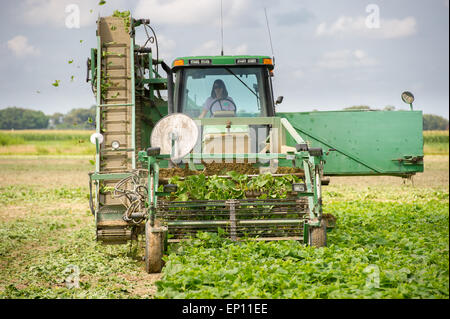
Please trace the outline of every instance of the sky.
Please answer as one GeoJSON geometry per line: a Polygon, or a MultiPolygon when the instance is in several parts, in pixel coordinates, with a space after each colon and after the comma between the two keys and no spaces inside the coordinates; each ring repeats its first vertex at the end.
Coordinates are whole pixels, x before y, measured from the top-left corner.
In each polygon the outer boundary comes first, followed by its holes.
{"type": "MultiPolygon", "coordinates": [[[[410,90],[415,96],[414,109],[449,118],[449,0],[278,0],[222,0],[224,55],[246,54],[275,56],[274,96],[284,96],[283,104],[277,106],[278,112],[296,112],[337,110],[356,105],[365,105],[379,109],[392,105],[398,110],[408,110],[409,106],[401,101],[401,92],[410,90]],[[267,26],[265,12],[270,29],[271,43],[267,26]]],[[[43,111],[47,116],[56,112],[65,113],[74,108],[87,108],[96,103],[90,85],[86,80],[86,60],[90,55],[90,48],[96,47],[96,21],[98,17],[111,15],[114,10],[130,10],[134,18],[148,18],[157,35],[161,57],[169,64],[177,57],[192,55],[219,55],[221,50],[221,0],[107,0],[105,5],[99,6],[99,0],[31,0],[9,1],[2,0],[0,26],[0,109],[14,106],[43,111]],[[58,88],[52,85],[56,80],[60,80],[58,88]]],[[[146,40],[144,31],[137,28],[136,42],[141,45],[146,40]]]]}

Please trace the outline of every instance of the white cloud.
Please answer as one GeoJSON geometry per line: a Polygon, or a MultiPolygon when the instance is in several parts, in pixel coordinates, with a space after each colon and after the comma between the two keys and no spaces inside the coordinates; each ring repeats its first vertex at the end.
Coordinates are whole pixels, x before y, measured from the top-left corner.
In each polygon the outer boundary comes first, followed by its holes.
{"type": "Polygon", "coordinates": [[[328,69],[341,69],[357,67],[364,67],[376,65],[377,61],[374,59],[369,57],[365,51],[357,49],[359,50],[343,50],[328,52],[322,55],[320,59],[317,64],[318,67],[328,69]]]}
{"type": "MultiPolygon", "coordinates": [[[[220,43],[215,40],[212,40],[205,42],[191,52],[192,55],[220,55],[221,47],[220,43]]],[[[245,44],[241,44],[234,47],[232,47],[225,45],[224,48],[224,55],[243,55],[248,54],[248,46],[245,44]]]]}
{"type": "Polygon", "coordinates": [[[341,16],[333,23],[329,25],[326,22],[319,24],[316,30],[316,36],[343,36],[347,35],[358,36],[387,39],[411,36],[417,32],[417,24],[414,17],[407,17],[403,19],[390,19],[386,20],[380,19],[380,28],[371,28],[366,25],[366,17],[361,16],[356,18],[341,16]]]}
{"type": "Polygon", "coordinates": [[[63,1],[53,0],[28,0],[24,3],[22,11],[22,15],[26,23],[33,25],[45,24],[56,25],[64,26],[65,7],[66,5],[63,1]]]}
{"type": "MultiPolygon", "coordinates": [[[[93,26],[97,19],[98,15],[107,16],[111,14],[113,10],[131,10],[134,17],[141,18],[150,18],[152,25],[184,25],[214,26],[216,27],[220,25],[220,1],[206,0],[139,0],[135,8],[130,8],[130,4],[123,0],[108,0],[104,6],[98,6],[98,0],[26,0],[22,3],[21,12],[21,17],[24,22],[31,25],[48,25],[54,27],[65,27],[66,19],[70,13],[65,12],[67,5],[74,4],[79,7],[80,17],[80,27],[93,26]]],[[[252,4],[252,0],[227,0],[223,2],[223,20],[224,26],[253,22],[252,15],[254,8],[252,4]]]]}
{"type": "Polygon", "coordinates": [[[78,5],[80,27],[93,26],[100,12],[101,16],[111,14],[110,10],[122,6],[122,0],[108,0],[105,5],[101,6],[98,5],[99,1],[87,0],[26,0],[22,5],[21,12],[21,16],[25,23],[32,25],[45,25],[55,27],[66,27],[66,18],[74,11],[66,12],[66,7],[72,4],[78,5]],[[103,11],[107,11],[107,13],[103,15],[103,11]]]}
{"type": "Polygon", "coordinates": [[[40,50],[34,47],[28,43],[28,39],[24,36],[20,35],[18,35],[7,42],[7,45],[10,50],[14,52],[15,55],[19,57],[32,56],[36,56],[40,54],[40,50]]]}
{"type": "Polygon", "coordinates": [[[292,72],[292,73],[295,78],[300,79],[304,78],[305,73],[304,72],[304,71],[300,69],[297,69],[292,72]]]}
{"type": "Polygon", "coordinates": [[[248,48],[247,44],[242,44],[235,47],[231,47],[229,48],[226,46],[225,45],[224,52],[225,50],[224,54],[231,55],[244,55],[248,54],[248,48]]]}
{"type": "MultiPolygon", "coordinates": [[[[202,0],[140,0],[137,5],[133,15],[140,17],[146,17],[150,18],[152,24],[163,25],[188,25],[215,26],[220,25],[220,1],[202,0]]],[[[247,12],[252,9],[249,0],[228,0],[223,2],[223,19],[224,25],[230,25],[234,22],[244,18],[247,12]]]]}
{"type": "Polygon", "coordinates": [[[164,50],[170,51],[174,50],[176,46],[176,42],[173,40],[168,38],[161,34],[160,33],[157,37],[158,41],[158,44],[160,48],[164,48],[164,50]]]}
{"type": "MultiPolygon", "coordinates": [[[[167,62],[172,60],[173,58],[174,50],[176,47],[176,42],[173,40],[161,34],[157,34],[158,45],[159,49],[159,56],[160,60],[161,58],[165,60],[167,64],[167,62]]],[[[156,54],[156,51],[153,52],[156,54]]]]}
{"type": "MultiPolygon", "coordinates": [[[[173,40],[167,37],[163,34],[161,33],[157,33],[157,39],[158,45],[160,52],[164,51],[164,53],[171,52],[176,48],[176,42],[173,40]]],[[[154,47],[155,45],[148,42],[146,41],[148,40],[147,36],[145,32],[141,30],[138,30],[140,31],[136,33],[136,43],[143,45],[145,42],[147,47],[154,47]]],[[[153,36],[153,34],[152,33],[148,31],[149,36],[153,36]]]]}
{"type": "Polygon", "coordinates": [[[218,42],[214,40],[210,40],[210,41],[205,42],[198,47],[193,50],[191,54],[194,55],[216,55],[220,54],[220,46],[218,42]]]}

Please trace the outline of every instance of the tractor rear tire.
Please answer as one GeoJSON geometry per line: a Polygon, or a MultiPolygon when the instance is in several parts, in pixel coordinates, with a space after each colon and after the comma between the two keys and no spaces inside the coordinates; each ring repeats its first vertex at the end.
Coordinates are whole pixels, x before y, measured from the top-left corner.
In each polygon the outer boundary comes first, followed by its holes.
{"type": "Polygon", "coordinates": [[[147,221],[145,225],[145,236],[146,240],[145,251],[145,265],[147,273],[160,273],[163,266],[163,260],[162,260],[164,249],[164,243],[166,231],[163,227],[162,228],[156,220],[154,226],[150,226],[150,221],[147,221]]]}
{"type": "Polygon", "coordinates": [[[326,247],[327,243],[327,224],[325,220],[322,220],[321,225],[320,227],[309,227],[309,245],[315,247],[326,247]]]}

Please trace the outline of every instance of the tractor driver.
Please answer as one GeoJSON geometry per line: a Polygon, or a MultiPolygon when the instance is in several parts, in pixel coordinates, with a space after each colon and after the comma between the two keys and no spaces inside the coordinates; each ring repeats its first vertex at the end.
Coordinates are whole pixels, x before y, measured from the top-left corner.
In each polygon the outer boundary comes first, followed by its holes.
{"type": "Polygon", "coordinates": [[[199,117],[199,118],[203,118],[210,111],[210,117],[213,117],[215,112],[220,111],[233,111],[236,115],[236,106],[232,98],[228,96],[228,92],[226,88],[225,83],[220,79],[216,79],[212,87],[211,96],[207,98],[207,99],[203,105],[203,110],[199,117]]]}

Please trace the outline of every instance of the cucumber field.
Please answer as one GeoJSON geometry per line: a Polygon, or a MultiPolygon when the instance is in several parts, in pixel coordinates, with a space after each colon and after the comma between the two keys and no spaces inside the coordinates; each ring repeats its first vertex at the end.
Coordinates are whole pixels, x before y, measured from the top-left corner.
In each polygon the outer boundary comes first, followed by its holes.
{"type": "Polygon", "coordinates": [[[328,246],[323,248],[307,247],[296,241],[269,242],[246,240],[235,242],[216,234],[200,233],[189,241],[169,245],[162,274],[147,274],[144,268],[142,241],[124,245],[103,245],[95,241],[95,222],[88,205],[88,172],[92,171],[93,149],[88,140],[89,132],[72,139],[45,143],[29,137],[4,138],[11,133],[2,133],[4,143],[0,147],[0,265],[0,298],[188,298],[349,299],[415,299],[449,299],[449,164],[447,131],[446,141],[433,140],[432,146],[425,144],[424,171],[409,179],[383,176],[379,177],[332,177],[329,185],[323,188],[324,213],[333,214],[337,219],[335,228],[328,232],[328,246]]]}
{"type": "Polygon", "coordinates": [[[334,1],[178,0],[86,1],[22,0],[3,3],[0,124],[0,300],[9,305],[59,303],[98,303],[102,313],[116,305],[145,303],[152,314],[162,311],[164,318],[283,318],[292,313],[305,317],[307,310],[318,316],[329,310],[335,317],[340,305],[347,315],[361,302],[366,313],[382,309],[382,304],[399,303],[395,310],[435,309],[435,304],[450,301],[449,246],[449,163],[449,1],[334,1]]]}

